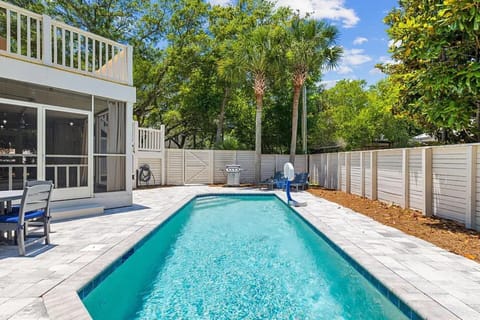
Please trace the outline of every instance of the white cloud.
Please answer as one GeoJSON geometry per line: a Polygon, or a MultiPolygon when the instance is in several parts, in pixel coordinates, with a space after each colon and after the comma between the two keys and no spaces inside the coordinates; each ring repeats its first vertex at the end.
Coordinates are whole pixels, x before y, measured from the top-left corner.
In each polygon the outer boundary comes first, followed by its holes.
{"type": "Polygon", "coordinates": [[[342,62],[341,64],[351,65],[354,66],[363,64],[372,60],[373,59],[369,56],[364,54],[364,50],[362,49],[345,49],[343,55],[342,62]]]}
{"type": "Polygon", "coordinates": [[[385,64],[398,64],[399,62],[397,60],[393,60],[391,57],[387,56],[381,56],[379,59],[380,63],[385,64]]]}
{"type": "Polygon", "coordinates": [[[322,81],[321,80],[320,85],[324,86],[325,89],[329,89],[335,86],[338,81],[341,81],[339,80],[324,80],[326,81],[322,81]]]}
{"type": "Polygon", "coordinates": [[[336,70],[337,73],[340,74],[348,74],[353,73],[353,69],[350,67],[346,65],[340,65],[336,70]]]}
{"type": "MultiPolygon", "coordinates": [[[[277,0],[277,7],[289,7],[295,10],[299,10],[301,14],[310,13],[313,18],[320,19],[330,19],[336,21],[341,21],[343,27],[348,28],[354,27],[360,20],[355,11],[352,9],[345,7],[345,0],[277,0]]],[[[223,0],[213,0],[216,1],[225,1],[223,0]]]]}
{"type": "Polygon", "coordinates": [[[374,68],[370,70],[369,73],[369,74],[374,75],[383,74],[382,71],[377,68],[374,68]]]}
{"type": "Polygon", "coordinates": [[[233,2],[232,0],[209,0],[206,2],[208,2],[212,5],[215,5],[226,6],[234,3],[233,2]]]}
{"type": "Polygon", "coordinates": [[[364,43],[368,42],[368,39],[364,37],[357,37],[353,42],[354,45],[362,45],[364,43]]]}

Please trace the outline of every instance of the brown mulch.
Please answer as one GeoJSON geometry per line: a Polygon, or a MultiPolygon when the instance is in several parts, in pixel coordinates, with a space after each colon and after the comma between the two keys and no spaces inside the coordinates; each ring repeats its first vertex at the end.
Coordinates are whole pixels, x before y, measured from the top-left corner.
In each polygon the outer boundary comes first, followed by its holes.
{"type": "Polygon", "coordinates": [[[371,200],[354,195],[338,191],[315,188],[310,188],[309,192],[314,195],[339,204],[370,217],[375,220],[383,224],[393,227],[413,236],[420,238],[437,246],[475,261],[480,262],[480,232],[468,229],[461,224],[450,220],[434,217],[424,217],[421,212],[402,208],[397,206],[371,200]]]}

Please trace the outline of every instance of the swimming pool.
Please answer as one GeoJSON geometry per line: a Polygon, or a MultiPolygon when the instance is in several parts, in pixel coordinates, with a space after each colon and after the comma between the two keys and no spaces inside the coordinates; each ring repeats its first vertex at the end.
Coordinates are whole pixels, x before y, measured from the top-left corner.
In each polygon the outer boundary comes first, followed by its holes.
{"type": "Polygon", "coordinates": [[[237,196],[199,196],[182,208],[160,227],[99,275],[78,293],[93,319],[240,319],[398,319],[419,318],[416,314],[373,279],[360,267],[350,260],[334,245],[317,232],[279,199],[273,195],[237,196]],[[380,291],[388,293],[388,299],[380,291]],[[393,304],[401,306],[402,311],[393,304]]]}

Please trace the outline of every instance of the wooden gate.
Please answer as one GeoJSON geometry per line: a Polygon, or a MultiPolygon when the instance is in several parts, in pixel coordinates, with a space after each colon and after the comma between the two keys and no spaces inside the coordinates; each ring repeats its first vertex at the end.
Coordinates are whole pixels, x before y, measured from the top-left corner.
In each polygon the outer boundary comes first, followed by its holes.
{"type": "Polygon", "coordinates": [[[212,171],[214,166],[213,163],[213,152],[209,150],[185,150],[185,169],[184,184],[204,184],[213,183],[213,178],[212,171]]]}

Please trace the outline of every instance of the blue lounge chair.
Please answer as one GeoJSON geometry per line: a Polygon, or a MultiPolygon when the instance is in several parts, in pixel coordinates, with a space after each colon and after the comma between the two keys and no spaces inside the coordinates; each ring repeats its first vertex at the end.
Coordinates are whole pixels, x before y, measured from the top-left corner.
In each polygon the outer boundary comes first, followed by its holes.
{"type": "Polygon", "coordinates": [[[301,190],[306,190],[308,187],[308,174],[307,172],[303,172],[303,173],[296,174],[294,180],[290,183],[291,187],[295,187],[297,192],[298,192],[299,188],[303,189],[301,190]]]}
{"type": "Polygon", "coordinates": [[[259,183],[260,188],[261,187],[264,186],[270,189],[278,188],[283,189],[284,187],[285,181],[285,177],[284,179],[283,174],[281,171],[277,171],[274,176],[259,183]]]}

